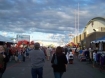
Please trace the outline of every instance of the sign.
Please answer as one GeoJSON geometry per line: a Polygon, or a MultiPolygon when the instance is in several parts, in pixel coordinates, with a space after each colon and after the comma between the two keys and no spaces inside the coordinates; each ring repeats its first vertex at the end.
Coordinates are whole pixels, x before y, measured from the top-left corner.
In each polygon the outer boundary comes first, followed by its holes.
{"type": "Polygon", "coordinates": [[[17,35],[17,41],[20,41],[25,40],[30,42],[30,35],[17,35]]]}

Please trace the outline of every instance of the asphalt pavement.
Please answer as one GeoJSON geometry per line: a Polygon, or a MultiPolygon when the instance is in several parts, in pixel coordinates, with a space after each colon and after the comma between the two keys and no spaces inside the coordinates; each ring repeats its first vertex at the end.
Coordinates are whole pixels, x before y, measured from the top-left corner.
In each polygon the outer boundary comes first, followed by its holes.
{"type": "MultiPolygon", "coordinates": [[[[99,69],[95,68],[92,67],[92,64],[88,64],[87,62],[81,62],[76,58],[74,58],[74,63],[72,64],[68,64],[67,69],[68,70],[64,73],[62,78],[105,78],[105,71],[100,71],[99,69]]],[[[30,63],[31,64],[29,59],[26,59],[26,62],[17,63],[13,61],[8,63],[7,69],[6,69],[5,73],[4,73],[2,78],[32,78],[31,75],[31,69],[30,65],[31,67],[30,63]]],[[[43,78],[54,78],[53,71],[53,69],[52,69],[50,61],[48,61],[46,60],[43,71],[43,78]]]]}

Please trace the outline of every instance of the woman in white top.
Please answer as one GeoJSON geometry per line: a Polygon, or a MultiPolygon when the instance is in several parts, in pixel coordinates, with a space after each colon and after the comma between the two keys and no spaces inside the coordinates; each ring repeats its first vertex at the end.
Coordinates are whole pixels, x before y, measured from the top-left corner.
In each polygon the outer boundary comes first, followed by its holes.
{"type": "Polygon", "coordinates": [[[95,67],[96,61],[96,57],[97,51],[94,51],[93,54],[93,67],[95,67]]]}
{"type": "Polygon", "coordinates": [[[50,58],[50,55],[51,51],[49,47],[46,49],[47,60],[51,59],[50,58]]]}

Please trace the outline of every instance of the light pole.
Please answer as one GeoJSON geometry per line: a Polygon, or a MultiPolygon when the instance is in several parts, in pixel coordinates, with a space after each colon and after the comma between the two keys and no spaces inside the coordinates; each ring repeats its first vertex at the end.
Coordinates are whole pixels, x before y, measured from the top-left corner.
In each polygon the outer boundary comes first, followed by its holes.
{"type": "Polygon", "coordinates": [[[95,33],[95,42],[96,40],[96,29],[93,29],[93,30],[95,33]]]}
{"type": "MultiPolygon", "coordinates": [[[[93,30],[95,33],[95,43],[96,41],[96,29],[93,29],[93,30]]],[[[97,48],[97,45],[96,46],[97,48]]]]}

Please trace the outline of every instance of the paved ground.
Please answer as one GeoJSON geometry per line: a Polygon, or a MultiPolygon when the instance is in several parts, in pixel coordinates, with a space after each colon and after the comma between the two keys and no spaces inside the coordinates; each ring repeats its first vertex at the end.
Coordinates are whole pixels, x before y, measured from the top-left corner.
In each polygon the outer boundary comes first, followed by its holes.
{"type": "MultiPolygon", "coordinates": [[[[96,68],[93,68],[91,64],[87,64],[86,62],[81,62],[77,59],[75,57],[74,62],[74,64],[68,64],[67,70],[68,71],[64,73],[62,78],[105,78],[105,73],[104,71],[100,72],[100,70],[96,68]]],[[[11,62],[8,63],[7,69],[3,75],[3,78],[31,78],[30,67],[30,60],[28,59],[27,58],[26,62],[19,63],[11,62]]],[[[44,77],[42,78],[54,78],[53,73],[53,71],[51,67],[50,61],[46,61],[45,63],[44,70],[44,77]]]]}

